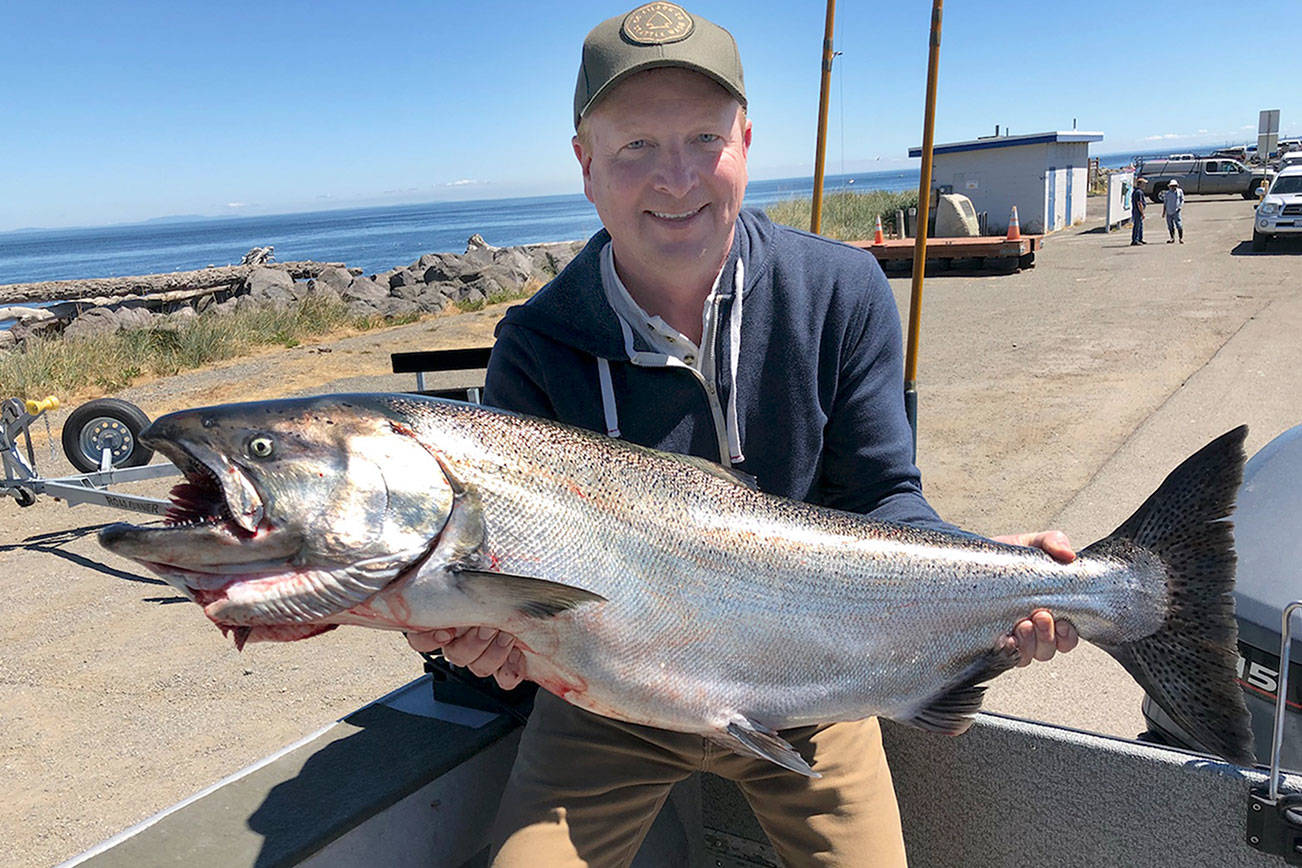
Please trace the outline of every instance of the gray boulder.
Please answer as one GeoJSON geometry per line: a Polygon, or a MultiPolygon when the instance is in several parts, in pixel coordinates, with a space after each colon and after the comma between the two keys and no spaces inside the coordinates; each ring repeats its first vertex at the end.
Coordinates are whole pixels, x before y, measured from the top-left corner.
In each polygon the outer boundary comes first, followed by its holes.
{"type": "Polygon", "coordinates": [[[122,306],[116,311],[119,328],[126,330],[132,330],[150,328],[155,324],[155,315],[144,306],[122,306]]]}
{"type": "Polygon", "coordinates": [[[390,289],[394,289],[405,286],[413,286],[424,283],[423,274],[409,269],[402,269],[392,274],[389,280],[389,285],[390,289]]]}
{"type": "Polygon", "coordinates": [[[420,263],[424,264],[422,274],[423,281],[427,284],[456,280],[469,269],[474,268],[464,258],[453,254],[428,254],[421,257],[420,263]]]}
{"type": "Polygon", "coordinates": [[[377,301],[389,297],[389,289],[365,277],[356,277],[338,294],[346,303],[357,300],[370,301],[377,301]]]}
{"type": "MultiPolygon", "coordinates": [[[[352,282],[355,276],[349,269],[338,267],[329,267],[324,269],[314,278],[308,281],[308,292],[316,291],[324,287],[332,289],[342,297],[343,293],[352,282]]],[[[358,269],[358,276],[362,271],[358,269]]]]}
{"type": "MultiPolygon", "coordinates": [[[[449,297],[438,286],[427,287],[421,295],[414,300],[423,312],[438,313],[444,310],[450,303],[449,297]]],[[[459,282],[455,287],[460,287],[459,282]]]]}
{"type": "Polygon", "coordinates": [[[306,299],[318,304],[324,304],[331,303],[338,304],[343,302],[341,294],[331,287],[326,285],[317,285],[311,293],[305,297],[306,299]]]}
{"type": "Polygon", "coordinates": [[[390,295],[396,298],[415,301],[428,291],[428,287],[424,284],[417,284],[413,285],[405,285],[394,288],[390,291],[390,295]]]}
{"type": "Polygon", "coordinates": [[[71,339],[81,339],[113,334],[121,327],[118,312],[109,307],[96,307],[85,311],[75,318],[64,330],[64,337],[71,339]]]}
{"type": "Polygon", "coordinates": [[[518,248],[501,248],[493,252],[492,259],[495,268],[505,275],[507,285],[514,287],[522,287],[534,276],[534,264],[530,257],[522,250],[518,248]]]}
{"type": "Polygon", "coordinates": [[[233,297],[214,304],[204,312],[219,316],[228,315],[234,313],[238,308],[238,302],[241,297],[233,297]]]}
{"type": "Polygon", "coordinates": [[[417,302],[405,299],[389,297],[376,301],[376,307],[382,315],[388,318],[421,313],[421,308],[417,302]]]}
{"type": "Polygon", "coordinates": [[[280,269],[260,267],[251,270],[245,282],[245,286],[248,296],[258,302],[276,305],[286,305],[295,300],[296,296],[293,277],[287,272],[280,269]]]}
{"type": "Polygon", "coordinates": [[[482,236],[476,233],[468,239],[465,253],[462,258],[466,263],[481,266],[492,263],[494,253],[501,249],[487,243],[482,236]]]}
{"type": "Polygon", "coordinates": [[[0,351],[7,351],[13,348],[17,345],[17,340],[10,329],[0,330],[0,351]]]}

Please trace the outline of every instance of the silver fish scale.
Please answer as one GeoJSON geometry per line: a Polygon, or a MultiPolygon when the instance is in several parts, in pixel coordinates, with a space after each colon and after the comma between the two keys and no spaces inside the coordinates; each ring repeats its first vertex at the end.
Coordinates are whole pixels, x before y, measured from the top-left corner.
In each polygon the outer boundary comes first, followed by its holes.
{"type": "Polygon", "coordinates": [[[764,725],[780,728],[873,714],[905,715],[958,679],[973,661],[993,648],[1015,623],[1041,605],[1075,621],[1083,636],[1100,642],[1147,634],[1160,620],[1157,603],[1136,606],[1136,594],[1159,601],[1162,593],[1158,575],[1131,575],[1121,564],[1087,557],[1062,566],[1038,551],[895,525],[765,495],[671,457],[587,432],[462,405],[419,403],[420,435],[481,498],[487,531],[485,550],[496,570],[582,587],[610,600],[539,623],[519,625],[519,635],[563,670],[584,673],[592,706],[618,709],[625,719],[692,731],[721,714],[736,710],[764,725]]]}

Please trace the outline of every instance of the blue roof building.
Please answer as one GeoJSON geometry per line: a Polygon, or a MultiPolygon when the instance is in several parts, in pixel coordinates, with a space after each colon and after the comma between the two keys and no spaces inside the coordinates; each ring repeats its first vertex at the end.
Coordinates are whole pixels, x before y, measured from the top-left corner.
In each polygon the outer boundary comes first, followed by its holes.
{"type": "MultiPolygon", "coordinates": [[[[1084,221],[1086,214],[1089,143],[1102,141],[1103,133],[1071,130],[1012,136],[1006,135],[935,145],[933,151],[932,188],[967,196],[977,211],[987,211],[989,231],[1006,231],[1012,206],[1017,206],[1021,231],[1032,233],[1047,233],[1084,221]]],[[[909,149],[909,157],[921,157],[921,146],[909,149]]]]}

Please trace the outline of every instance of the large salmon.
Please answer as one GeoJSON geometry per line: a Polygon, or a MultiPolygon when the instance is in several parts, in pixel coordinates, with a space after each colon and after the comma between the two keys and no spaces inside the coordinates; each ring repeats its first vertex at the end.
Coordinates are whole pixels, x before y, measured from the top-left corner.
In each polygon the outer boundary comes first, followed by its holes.
{"type": "Polygon", "coordinates": [[[1124,525],[1065,565],[1037,551],[974,537],[910,528],[760,493],[738,476],[710,462],[650,450],[571,427],[471,405],[404,395],[344,395],[201,408],[160,417],[140,438],[185,472],[165,526],[112,525],[99,533],[103,546],[143,564],[182,591],[238,642],[300,639],[345,623],[404,631],[487,624],[520,637],[530,679],[579,707],[623,720],[702,735],[808,775],[813,772],[777,733],[784,728],[878,715],[939,732],[962,733],[980,706],[984,683],[1016,661],[1006,639],[1013,625],[1041,606],[1074,622],[1081,636],[1111,652],[1175,721],[1209,751],[1241,764],[1253,761],[1247,711],[1236,678],[1236,627],[1231,594],[1235,562],[1229,516],[1241,477],[1245,428],[1226,433],[1183,463],[1124,525]]]}

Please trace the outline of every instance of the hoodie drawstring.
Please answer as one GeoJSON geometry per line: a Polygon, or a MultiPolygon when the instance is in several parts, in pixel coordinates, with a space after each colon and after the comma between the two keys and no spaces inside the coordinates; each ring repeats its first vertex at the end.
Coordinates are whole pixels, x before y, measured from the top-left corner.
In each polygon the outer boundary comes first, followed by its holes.
{"type": "MultiPolygon", "coordinates": [[[[737,375],[740,353],[744,264],[738,259],[734,281],[733,301],[729,317],[729,391],[726,414],[722,421],[725,435],[721,447],[726,445],[726,453],[721,455],[721,462],[729,466],[743,461],[737,412],[737,375]]],[[[675,367],[682,367],[691,371],[699,380],[703,377],[700,372],[677,357],[635,350],[632,328],[621,316],[616,316],[624,338],[625,351],[629,361],[635,365],[675,367]]],[[[598,355],[597,362],[604,421],[607,436],[621,437],[609,360],[598,355]]]]}
{"type": "Polygon", "coordinates": [[[621,437],[618,421],[609,362],[604,357],[598,357],[597,360],[603,410],[607,435],[616,438],[621,437]]]}
{"type": "Polygon", "coordinates": [[[737,371],[739,362],[740,332],[742,317],[742,303],[744,276],[744,265],[739,257],[736,267],[733,301],[729,319],[729,342],[730,356],[729,363],[730,385],[726,420],[725,424],[731,463],[735,464],[745,460],[741,449],[739,427],[737,417],[737,371]]]}

